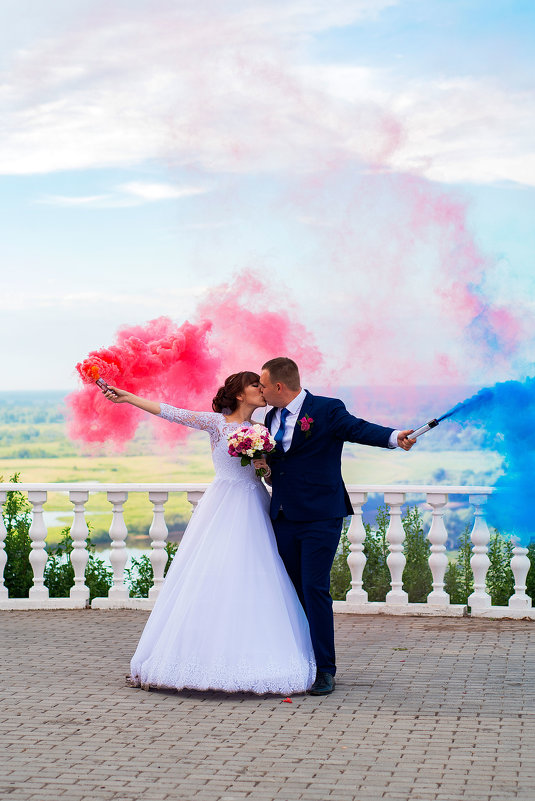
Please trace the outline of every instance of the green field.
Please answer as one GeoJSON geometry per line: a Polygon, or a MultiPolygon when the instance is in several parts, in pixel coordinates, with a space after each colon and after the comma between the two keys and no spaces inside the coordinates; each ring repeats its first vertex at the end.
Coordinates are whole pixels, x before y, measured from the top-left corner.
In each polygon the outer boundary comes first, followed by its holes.
{"type": "MultiPolygon", "coordinates": [[[[204,483],[212,480],[213,474],[207,435],[194,434],[184,443],[179,445],[171,452],[142,455],[87,455],[59,456],[50,458],[0,459],[0,473],[6,481],[16,471],[20,472],[20,480],[26,482],[104,482],[122,483],[193,482],[204,483]]],[[[343,474],[347,484],[402,484],[437,483],[433,476],[439,470],[444,472],[441,483],[491,485],[490,469],[497,476],[501,464],[498,456],[486,453],[484,466],[479,451],[413,452],[393,452],[347,445],[343,462],[343,474]]],[[[131,493],[125,506],[125,519],[129,532],[129,544],[147,545],[147,534],[152,518],[152,505],[145,493],[131,493]]],[[[96,541],[109,542],[108,532],[111,521],[111,507],[103,493],[90,496],[87,508],[96,541]]],[[[191,507],[184,494],[171,494],[166,507],[166,518],[169,529],[175,535],[183,530],[191,513],[191,507]]],[[[72,505],[65,494],[51,493],[44,510],[64,512],[49,528],[49,541],[56,541],[63,526],[70,525],[72,505]]]]}
{"type": "MultiPolygon", "coordinates": [[[[109,448],[87,450],[67,437],[62,414],[58,413],[57,401],[44,400],[25,404],[0,402],[0,475],[6,480],[18,471],[21,481],[41,483],[69,482],[156,483],[160,482],[205,483],[213,479],[209,440],[205,433],[194,431],[184,440],[169,450],[154,442],[149,426],[141,425],[134,439],[120,455],[109,448]]],[[[372,448],[349,444],[344,447],[343,474],[347,484],[447,484],[492,486],[500,472],[501,462],[499,455],[487,450],[431,450],[426,442],[426,448],[416,446],[410,453],[372,448]]],[[[131,493],[125,506],[125,519],[129,532],[129,545],[146,545],[148,531],[152,518],[152,506],[146,494],[131,493]]],[[[111,521],[111,507],[103,493],[91,495],[87,507],[95,541],[109,543],[108,531],[111,521]]],[[[59,539],[61,528],[72,523],[72,506],[65,494],[51,493],[44,511],[56,513],[48,522],[50,542],[59,539]]],[[[183,531],[192,511],[184,493],[170,496],[166,509],[166,519],[172,537],[183,531]]],[[[464,508],[452,512],[457,531],[469,512],[465,503],[464,508]]]]}
{"type": "MultiPolygon", "coordinates": [[[[20,473],[20,481],[41,483],[71,482],[156,483],[160,482],[185,483],[206,483],[214,478],[207,435],[194,433],[185,444],[178,445],[173,451],[163,451],[159,453],[114,455],[77,453],[73,447],[73,454],[66,456],[61,453],[66,444],[61,441],[42,444],[50,454],[46,457],[7,458],[0,452],[0,476],[7,480],[16,472],[20,473]]],[[[129,531],[129,543],[146,544],[148,531],[152,518],[152,506],[146,493],[131,493],[124,507],[126,524],[129,531]]],[[[92,494],[86,507],[93,530],[94,541],[109,541],[108,532],[112,519],[111,508],[104,493],[92,494]]],[[[51,492],[44,511],[65,513],[57,517],[49,528],[48,541],[53,542],[59,538],[61,529],[72,522],[72,506],[66,494],[51,492]]],[[[183,530],[191,513],[191,507],[184,493],[170,495],[166,508],[166,519],[170,532],[177,534],[183,530]]]]}

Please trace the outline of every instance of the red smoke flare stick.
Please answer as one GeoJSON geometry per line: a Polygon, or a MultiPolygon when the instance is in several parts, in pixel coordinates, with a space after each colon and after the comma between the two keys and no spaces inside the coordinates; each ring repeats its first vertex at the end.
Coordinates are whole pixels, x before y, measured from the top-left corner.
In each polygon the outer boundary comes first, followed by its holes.
{"type": "Polygon", "coordinates": [[[113,391],[104,379],[100,378],[98,367],[95,365],[90,366],[90,374],[94,379],[96,384],[103,392],[110,391],[117,397],[119,396],[113,391]]]}

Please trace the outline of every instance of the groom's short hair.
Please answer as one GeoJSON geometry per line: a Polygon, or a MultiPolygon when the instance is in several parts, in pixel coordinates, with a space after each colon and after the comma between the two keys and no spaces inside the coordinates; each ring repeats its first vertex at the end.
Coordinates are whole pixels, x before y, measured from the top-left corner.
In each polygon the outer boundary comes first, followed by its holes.
{"type": "Polygon", "coordinates": [[[300,389],[300,378],[298,366],[293,360],[287,357],[276,357],[266,362],[261,368],[267,370],[273,383],[279,382],[285,384],[291,390],[295,391],[300,389]]]}

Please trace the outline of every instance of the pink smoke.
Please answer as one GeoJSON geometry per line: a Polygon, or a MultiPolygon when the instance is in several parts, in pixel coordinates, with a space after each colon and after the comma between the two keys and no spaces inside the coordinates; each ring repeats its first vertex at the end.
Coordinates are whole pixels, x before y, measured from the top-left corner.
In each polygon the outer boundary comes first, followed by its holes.
{"type": "MultiPolygon", "coordinates": [[[[134,437],[138,424],[149,416],[128,404],[113,404],[104,397],[94,382],[96,368],[100,377],[111,384],[148,398],[195,410],[211,410],[211,401],[226,375],[244,370],[259,372],[264,362],[277,355],[289,355],[310,375],[318,371],[322,363],[322,356],[309,332],[296,318],[297,311],[290,302],[276,297],[257,276],[246,273],[238,276],[232,283],[217,287],[208,292],[196,311],[194,322],[175,323],[168,318],[162,317],[142,325],[123,327],[117,331],[115,344],[91,352],[76,368],[85,385],[66,399],[70,410],[69,435],[86,443],[112,442],[121,447],[134,437]]],[[[185,436],[186,430],[181,426],[164,426],[157,421],[157,434],[168,443],[185,436]]]]}
{"type": "Polygon", "coordinates": [[[336,329],[341,343],[336,356],[346,384],[428,384],[467,383],[486,375],[489,368],[510,372],[511,362],[527,335],[522,312],[488,297],[484,277],[494,267],[492,256],[482,251],[470,226],[468,203],[458,190],[441,188],[422,178],[373,172],[365,176],[349,163],[330,171],[295,183],[286,197],[288,208],[297,208],[318,248],[312,270],[321,284],[331,320],[330,336],[336,329]]]}
{"type": "MultiPolygon", "coordinates": [[[[92,352],[76,368],[85,384],[80,390],[71,394],[67,400],[71,413],[69,433],[72,438],[88,443],[99,443],[109,440],[122,445],[132,438],[140,422],[146,415],[129,404],[115,405],[106,399],[91,379],[91,367],[97,367],[99,376],[109,383],[142,396],[170,398],[179,390],[192,406],[208,407],[210,392],[220,361],[211,351],[208,340],[211,325],[207,320],[196,326],[187,322],[179,326],[163,316],[142,326],[123,327],[117,332],[115,344],[92,352]]],[[[177,439],[181,433],[178,426],[167,433],[171,439],[177,439]]]]}

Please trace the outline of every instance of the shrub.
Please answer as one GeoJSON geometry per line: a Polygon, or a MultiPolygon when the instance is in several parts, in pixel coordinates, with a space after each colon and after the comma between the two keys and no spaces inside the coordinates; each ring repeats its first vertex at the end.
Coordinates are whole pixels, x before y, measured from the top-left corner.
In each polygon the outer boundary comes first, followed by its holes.
{"type": "Polygon", "coordinates": [[[535,603],[535,571],[534,567],[535,563],[535,541],[532,541],[528,547],[528,557],[530,560],[531,566],[528,572],[526,580],[526,593],[535,603]]]}
{"type": "MultiPolygon", "coordinates": [[[[149,591],[154,582],[154,575],[152,565],[148,554],[143,554],[138,558],[133,557],[131,561],[131,567],[124,570],[127,577],[127,581],[130,585],[129,597],[148,597],[149,591]]],[[[179,546],[178,543],[167,542],[165,546],[165,550],[167,554],[167,561],[164,570],[164,578],[166,575],[179,546]]]]}
{"type": "MultiPolygon", "coordinates": [[[[407,508],[402,519],[406,535],[404,551],[407,562],[403,575],[403,587],[408,593],[410,602],[424,601],[432,588],[432,578],[428,563],[430,545],[425,536],[422,527],[422,518],[417,508],[407,508]]],[[[363,587],[367,592],[369,601],[384,601],[391,586],[391,578],[386,559],[389,553],[386,535],[390,519],[387,508],[383,506],[378,509],[375,522],[376,528],[374,532],[369,524],[365,524],[366,533],[363,550],[367,560],[363,572],[363,587]]],[[[337,600],[343,600],[351,587],[351,574],[346,561],[351,549],[348,537],[348,527],[344,526],[339,547],[335,556],[331,573],[331,596],[337,600]]]]}
{"type": "MultiPolygon", "coordinates": [[[[68,526],[61,530],[61,539],[57,544],[48,546],[49,555],[44,572],[44,583],[48,588],[51,597],[69,597],[70,590],[74,585],[74,569],[70,560],[70,555],[73,550],[73,542],[70,532],[70,527],[68,526]]],[[[89,554],[85,572],[85,584],[89,587],[91,601],[96,597],[106,597],[113,583],[113,572],[102,559],[95,554],[95,546],[90,537],[90,525],[88,525],[89,532],[85,542],[89,554]]]]}
{"type": "MultiPolygon", "coordinates": [[[[23,493],[15,490],[7,493],[7,497],[3,507],[3,517],[7,532],[5,540],[5,548],[7,560],[4,572],[4,582],[10,597],[15,598],[23,598],[28,597],[29,591],[33,584],[33,572],[29,559],[31,548],[31,540],[29,534],[31,523],[31,505],[23,493]]],[[[12,483],[19,483],[20,473],[16,473],[8,480],[12,483]]]]}
{"type": "Polygon", "coordinates": [[[330,589],[331,597],[336,600],[344,600],[347,593],[351,587],[351,574],[347,561],[350,551],[350,543],[348,537],[349,524],[345,521],[337,551],[334,558],[331,570],[331,580],[330,589]]]}

